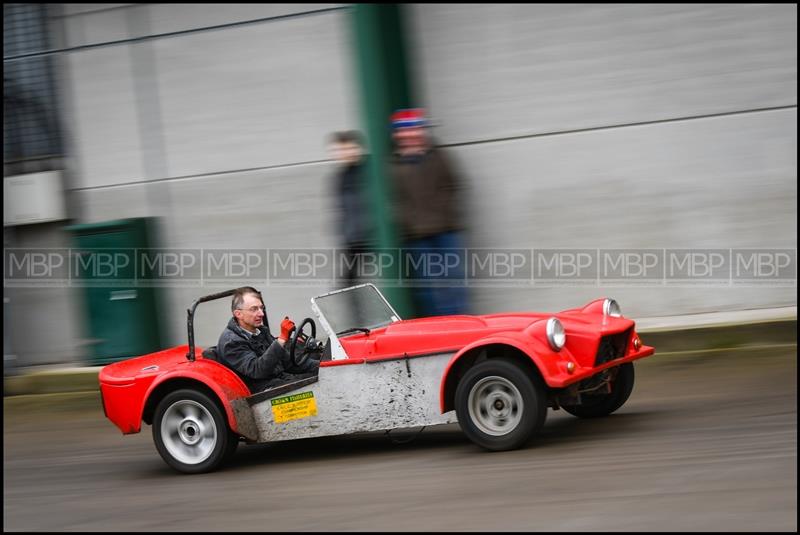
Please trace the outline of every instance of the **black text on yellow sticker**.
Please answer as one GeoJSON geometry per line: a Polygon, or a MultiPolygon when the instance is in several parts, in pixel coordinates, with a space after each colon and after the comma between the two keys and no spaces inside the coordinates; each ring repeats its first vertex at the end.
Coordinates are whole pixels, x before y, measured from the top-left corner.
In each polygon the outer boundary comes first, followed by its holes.
{"type": "Polygon", "coordinates": [[[317,415],[317,409],[314,397],[313,392],[310,391],[282,397],[271,400],[273,416],[276,423],[280,423],[302,418],[313,416],[317,415]]]}

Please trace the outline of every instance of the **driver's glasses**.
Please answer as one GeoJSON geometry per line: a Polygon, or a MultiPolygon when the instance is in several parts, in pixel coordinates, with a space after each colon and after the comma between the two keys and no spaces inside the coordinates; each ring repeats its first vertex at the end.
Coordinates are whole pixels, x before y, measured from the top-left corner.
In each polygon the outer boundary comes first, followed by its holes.
{"type": "Polygon", "coordinates": [[[265,313],[265,307],[263,306],[252,306],[248,308],[240,308],[240,310],[245,310],[252,314],[259,312],[257,311],[261,311],[265,313]]]}

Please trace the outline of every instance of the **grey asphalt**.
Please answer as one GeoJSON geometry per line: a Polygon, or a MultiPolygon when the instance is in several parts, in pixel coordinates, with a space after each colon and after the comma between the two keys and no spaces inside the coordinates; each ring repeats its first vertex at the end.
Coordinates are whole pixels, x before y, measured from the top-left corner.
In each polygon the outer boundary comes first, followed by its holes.
{"type": "Polygon", "coordinates": [[[469,442],[455,425],[427,428],[406,445],[392,443],[415,436],[408,431],[386,435],[375,433],[241,447],[231,466],[217,472],[190,477],[172,472],[156,453],[148,426],[138,435],[122,436],[95,405],[79,410],[68,404],[15,405],[4,400],[4,530],[9,531],[667,531],[797,531],[797,379],[796,344],[768,344],[695,354],[676,351],[642,360],[636,366],[637,380],[630,401],[615,414],[599,420],[581,420],[559,411],[550,411],[542,435],[521,450],[487,454],[469,442]]]}

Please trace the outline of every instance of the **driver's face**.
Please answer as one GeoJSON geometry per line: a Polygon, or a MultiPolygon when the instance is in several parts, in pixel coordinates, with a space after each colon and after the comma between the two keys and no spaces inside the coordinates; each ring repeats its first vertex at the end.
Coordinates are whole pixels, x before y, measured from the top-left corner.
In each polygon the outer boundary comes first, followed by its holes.
{"type": "Polygon", "coordinates": [[[262,326],[264,322],[265,311],[262,302],[256,294],[246,294],[244,297],[242,307],[236,311],[236,316],[243,327],[251,331],[258,327],[262,326]]]}

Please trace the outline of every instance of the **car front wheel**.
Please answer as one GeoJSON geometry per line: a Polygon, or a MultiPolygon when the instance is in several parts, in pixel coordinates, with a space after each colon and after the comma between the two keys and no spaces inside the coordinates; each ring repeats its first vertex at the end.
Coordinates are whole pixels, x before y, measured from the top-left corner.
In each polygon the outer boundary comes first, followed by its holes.
{"type": "Polygon", "coordinates": [[[634,370],[633,363],[625,363],[619,366],[615,378],[611,381],[610,392],[599,394],[586,393],[581,395],[581,405],[561,406],[565,411],[576,416],[584,418],[593,418],[609,415],[621,407],[627,400],[632,392],[634,383],[634,370]]]}
{"type": "Polygon", "coordinates": [[[238,438],[229,430],[225,416],[219,406],[207,395],[197,390],[181,389],[166,395],[157,406],[152,426],[155,445],[159,453],[168,465],[183,473],[202,473],[214,470],[224,461],[230,458],[238,445],[238,438]]]}
{"type": "Polygon", "coordinates": [[[522,446],[544,424],[547,408],[544,386],[539,376],[525,372],[521,367],[510,361],[501,359],[490,359],[469,369],[457,386],[455,399],[458,422],[468,438],[481,447],[493,451],[511,450],[522,446]]]}

